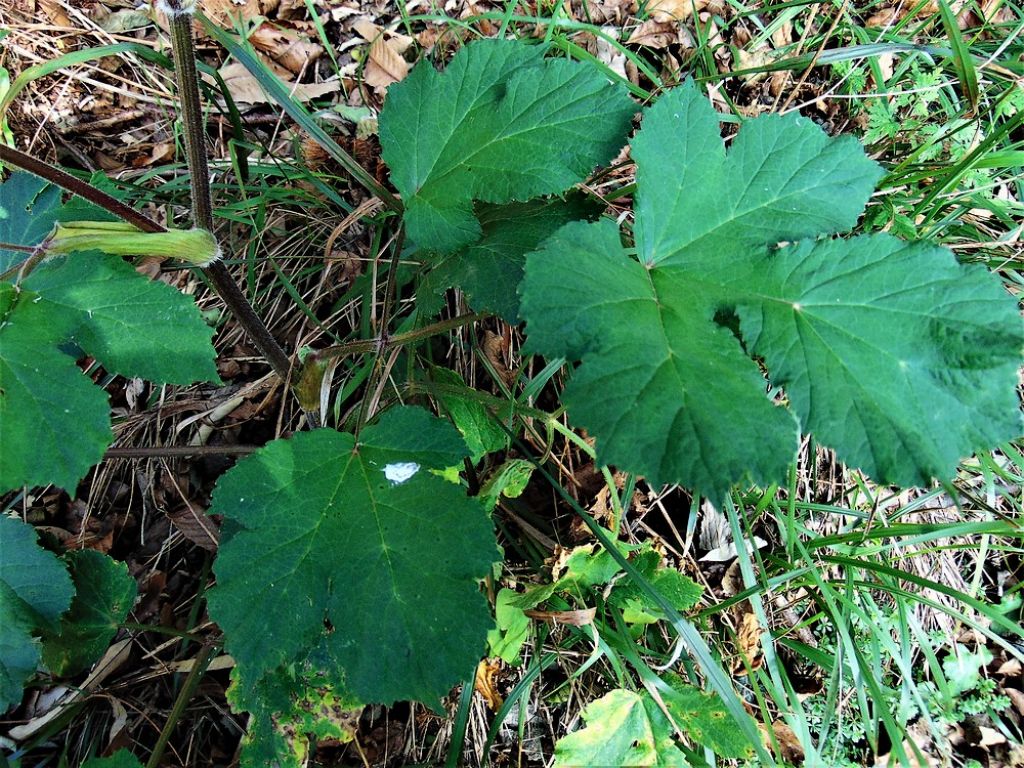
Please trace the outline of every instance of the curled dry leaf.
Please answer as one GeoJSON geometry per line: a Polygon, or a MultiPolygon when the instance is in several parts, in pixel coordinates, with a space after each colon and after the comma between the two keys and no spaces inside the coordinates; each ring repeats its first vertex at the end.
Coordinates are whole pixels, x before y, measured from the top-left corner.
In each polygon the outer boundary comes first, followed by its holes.
{"type": "Polygon", "coordinates": [[[653,0],[646,6],[651,18],[661,22],[684,21],[697,12],[702,10],[709,5],[709,0],[653,0]]]}
{"type": "Polygon", "coordinates": [[[392,84],[403,80],[409,72],[410,67],[398,51],[398,45],[394,39],[388,40],[382,36],[376,38],[371,44],[364,73],[364,80],[366,84],[378,90],[382,91],[392,84]]]}
{"type": "Polygon", "coordinates": [[[488,708],[492,711],[497,711],[505,702],[497,690],[498,677],[501,669],[501,659],[485,659],[480,661],[475,673],[474,688],[483,698],[488,708]]]}
{"type": "Polygon", "coordinates": [[[264,22],[250,34],[249,40],[257,50],[265,53],[276,62],[296,76],[306,70],[323,52],[322,46],[302,37],[294,31],[264,22]]]}
{"type": "Polygon", "coordinates": [[[231,27],[233,18],[251,19],[258,16],[266,16],[276,10],[279,4],[279,0],[202,0],[202,9],[206,16],[219,25],[231,27]]]}
{"type": "Polygon", "coordinates": [[[523,611],[528,617],[542,621],[563,624],[580,627],[593,624],[596,614],[596,608],[588,608],[575,610],[553,611],[531,609],[523,611]]]}
{"type": "MultiPolygon", "coordinates": [[[[231,63],[221,68],[220,73],[236,103],[248,105],[255,105],[272,103],[256,80],[241,63],[231,63]]],[[[284,70],[278,66],[271,67],[288,88],[295,99],[303,102],[340,90],[340,81],[334,80],[320,83],[298,84],[291,81],[284,70]]]]}
{"type": "Polygon", "coordinates": [[[737,646],[740,656],[733,668],[733,674],[739,676],[744,675],[751,671],[759,669],[763,662],[763,656],[760,643],[761,628],[754,611],[750,609],[748,603],[743,603],[748,608],[741,616],[737,633],[737,646]]]}
{"type": "Polygon", "coordinates": [[[644,46],[653,49],[661,49],[677,43],[686,43],[690,48],[689,36],[683,37],[683,28],[673,21],[661,21],[652,19],[641,23],[633,32],[627,41],[628,45],[644,46]]]}
{"type": "Polygon", "coordinates": [[[191,504],[166,514],[172,523],[182,534],[188,540],[207,551],[216,552],[219,543],[220,535],[219,529],[213,520],[205,515],[205,510],[191,504]]]}
{"type": "Polygon", "coordinates": [[[791,727],[782,721],[777,719],[772,724],[772,728],[778,747],[778,756],[788,764],[797,765],[803,764],[805,754],[797,736],[791,727]]]}

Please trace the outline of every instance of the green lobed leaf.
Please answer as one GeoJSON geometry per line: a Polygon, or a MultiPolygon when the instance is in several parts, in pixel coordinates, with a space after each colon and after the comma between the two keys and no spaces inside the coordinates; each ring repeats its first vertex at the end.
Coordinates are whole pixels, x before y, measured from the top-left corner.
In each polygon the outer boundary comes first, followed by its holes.
{"type": "Polygon", "coordinates": [[[74,674],[85,669],[101,657],[134,603],[137,592],[135,581],[130,575],[126,564],[91,550],[70,551],[65,557],[75,589],[75,596],[68,611],[62,618],[57,632],[45,634],[43,641],[43,662],[52,673],[63,676],[74,674]]]}
{"type": "Polygon", "coordinates": [[[562,59],[544,59],[546,48],[509,40],[482,40],[464,46],[441,73],[423,61],[401,82],[391,87],[379,120],[382,154],[405,204],[405,222],[410,238],[423,248],[446,254],[479,240],[482,229],[473,212],[472,200],[502,204],[565,191],[591,173],[595,166],[611,160],[620,149],[636,108],[624,90],[609,83],[595,67],[562,59]]]}
{"type": "Polygon", "coordinates": [[[501,498],[517,498],[524,492],[535,470],[535,465],[527,459],[507,459],[488,477],[481,487],[479,497],[487,510],[493,510],[501,498]]]}
{"type": "Polygon", "coordinates": [[[581,195],[573,195],[565,199],[539,200],[498,206],[482,205],[476,210],[483,231],[479,240],[449,255],[433,259],[430,270],[421,285],[420,292],[427,297],[425,305],[429,310],[433,297],[451,287],[458,286],[466,295],[469,304],[474,310],[494,312],[510,323],[518,323],[519,301],[517,290],[522,278],[526,256],[561,227],[571,221],[594,218],[599,212],[596,206],[581,195]]]}
{"type": "Polygon", "coordinates": [[[85,376],[72,358],[59,350],[56,344],[70,336],[72,319],[30,290],[19,291],[9,284],[0,284],[0,492],[26,485],[44,485],[53,483],[65,488],[74,488],[90,467],[99,461],[113,437],[106,394],[85,376]]]}
{"type": "Polygon", "coordinates": [[[169,285],[143,277],[121,258],[92,252],[80,252],[37,268],[23,283],[24,287],[36,292],[73,324],[72,338],[89,354],[101,360],[108,370],[127,376],[136,376],[163,383],[188,384],[198,381],[219,381],[212,342],[213,329],[203,321],[194,301],[169,285]]]}
{"type": "Polygon", "coordinates": [[[21,700],[22,685],[35,670],[39,659],[39,647],[34,637],[41,632],[55,629],[71,602],[74,591],[71,580],[63,563],[53,554],[44,550],[37,544],[35,529],[16,518],[0,514],[0,713],[5,711],[21,700]]]}
{"type": "Polygon", "coordinates": [[[733,276],[742,332],[754,353],[763,357],[776,383],[782,386],[804,428],[838,450],[840,457],[878,479],[905,485],[927,484],[933,477],[950,477],[960,457],[1024,434],[1016,386],[1023,332],[1015,303],[983,265],[959,265],[947,250],[924,242],[910,243],[881,234],[847,240],[808,242],[784,248],[766,259],[737,264],[733,276]]]}
{"type": "MultiPolygon", "coordinates": [[[[703,592],[702,587],[691,579],[673,568],[659,565],[646,576],[653,587],[678,611],[686,611],[695,606],[703,592]]],[[[656,604],[632,580],[616,585],[609,596],[609,602],[622,607],[624,620],[631,624],[651,624],[665,618],[663,610],[656,604]]]]}
{"type": "Polygon", "coordinates": [[[498,556],[490,523],[478,502],[433,473],[460,462],[467,450],[452,426],[421,409],[410,407],[393,409],[361,433],[358,447],[351,435],[321,429],[274,442],[242,461],[222,477],[213,496],[211,513],[221,514],[238,528],[223,541],[215,567],[218,583],[209,597],[211,614],[225,632],[227,648],[250,679],[256,680],[295,660],[322,640],[343,678],[333,682],[364,702],[387,702],[409,698],[436,703],[479,659],[491,621],[486,602],[476,586],[498,556]]]}
{"type": "Polygon", "coordinates": [[[608,768],[624,768],[636,766],[657,766],[667,768],[685,768],[689,765],[684,754],[675,744],[670,723],[652,699],[645,694],[622,689],[616,689],[588,705],[581,715],[588,725],[556,741],[553,768],[583,768],[593,766],[608,768]]]}
{"type": "Polygon", "coordinates": [[[953,696],[959,696],[976,688],[984,678],[981,671],[993,661],[993,654],[983,645],[973,652],[962,645],[956,645],[951,653],[943,659],[943,671],[946,676],[953,696]]]}
{"type": "Polygon", "coordinates": [[[495,614],[496,627],[488,631],[488,651],[490,656],[500,658],[510,665],[520,664],[520,650],[529,637],[530,619],[515,602],[519,596],[514,590],[502,588],[496,597],[495,614]]]}
{"type": "Polygon", "coordinates": [[[437,396],[464,440],[469,451],[470,460],[475,464],[485,455],[506,448],[509,441],[508,435],[483,403],[471,396],[476,392],[469,388],[459,374],[448,369],[434,368],[431,372],[431,376],[435,381],[448,386],[443,392],[439,392],[437,396]]]}
{"type": "Polygon", "coordinates": [[[984,269],[959,265],[948,251],[922,244],[908,245],[883,235],[844,240],[812,240],[852,228],[881,172],[852,139],[831,139],[805,117],[767,116],[746,122],[727,154],[721,143],[716,114],[691,82],[670,92],[648,111],[631,150],[637,163],[636,258],[625,249],[613,221],[568,225],[527,258],[522,307],[532,350],[581,362],[562,396],[571,417],[595,436],[600,461],[646,475],[655,484],[677,482],[718,499],[743,478],[762,485],[781,480],[796,450],[799,425],[836,449],[840,458],[866,470],[879,481],[911,484],[951,474],[959,457],[1024,433],[1014,387],[1024,333],[1013,301],[984,269]],[[784,387],[792,409],[776,406],[765,394],[767,383],[751,354],[763,357],[774,385],[784,387]]]}

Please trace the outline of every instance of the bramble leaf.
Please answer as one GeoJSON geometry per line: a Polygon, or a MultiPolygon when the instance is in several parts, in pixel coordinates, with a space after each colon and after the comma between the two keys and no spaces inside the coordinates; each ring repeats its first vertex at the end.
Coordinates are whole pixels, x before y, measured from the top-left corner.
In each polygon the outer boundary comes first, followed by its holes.
{"type": "Polygon", "coordinates": [[[79,550],[65,554],[75,588],[75,595],[69,611],[62,618],[57,633],[44,635],[43,660],[47,668],[55,674],[64,676],[74,674],[88,667],[103,654],[117,630],[132,608],[136,595],[136,583],[129,574],[127,565],[93,550],[79,550]]]}
{"type": "Polygon", "coordinates": [[[622,689],[616,689],[588,705],[581,714],[588,725],[559,739],[555,746],[554,768],[580,768],[584,766],[601,766],[609,768],[623,768],[635,766],[655,766],[667,768],[685,768],[689,765],[683,752],[676,746],[668,719],[648,695],[622,689]]]}
{"type": "Polygon", "coordinates": [[[446,254],[479,240],[482,226],[473,213],[472,202],[505,203],[563,192],[589,175],[596,166],[611,160],[622,145],[635,107],[624,90],[613,85],[595,67],[563,59],[544,59],[545,48],[508,40],[482,40],[463,47],[441,73],[423,61],[401,82],[391,87],[379,120],[382,154],[405,204],[405,223],[409,237],[421,247],[446,254]]]}
{"type": "Polygon", "coordinates": [[[39,643],[33,638],[43,631],[56,629],[61,617],[70,605],[74,591],[71,580],[64,565],[55,555],[42,549],[37,543],[35,529],[16,518],[0,514],[0,713],[21,700],[23,684],[36,669],[40,656],[39,643]]]}
{"type": "Polygon", "coordinates": [[[691,82],[665,95],[647,114],[631,149],[637,163],[636,258],[624,248],[614,222],[568,224],[527,259],[522,308],[532,350],[581,362],[562,395],[570,416],[595,437],[600,461],[643,474],[655,484],[677,482],[718,499],[744,477],[762,485],[782,479],[796,451],[798,427],[814,433],[846,460],[884,482],[914,484],[951,474],[959,457],[1024,433],[1014,389],[1024,333],[1013,301],[983,268],[959,265],[948,251],[925,244],[908,244],[883,235],[846,240],[812,240],[852,228],[881,172],[852,139],[830,139],[811,122],[796,116],[765,116],[745,123],[728,153],[722,147],[716,114],[691,82]],[[774,385],[784,388],[791,409],[774,405],[765,394],[766,382],[752,354],[763,358],[774,385]]]}
{"type": "Polygon", "coordinates": [[[256,681],[297,660],[322,641],[338,675],[326,682],[366,702],[390,702],[404,698],[436,702],[479,660],[492,620],[477,584],[498,556],[490,523],[478,502],[433,473],[460,462],[467,450],[452,426],[422,410],[410,407],[393,409],[361,433],[358,446],[351,435],[322,429],[273,442],[238,464],[219,481],[210,511],[224,516],[236,529],[224,539],[215,568],[219,582],[210,595],[210,612],[227,635],[227,647],[249,679],[256,681]]]}

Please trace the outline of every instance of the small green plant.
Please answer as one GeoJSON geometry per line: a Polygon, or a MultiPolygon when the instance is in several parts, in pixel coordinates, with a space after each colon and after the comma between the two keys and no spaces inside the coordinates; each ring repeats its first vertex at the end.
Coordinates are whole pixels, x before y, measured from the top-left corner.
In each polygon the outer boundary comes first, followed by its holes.
{"type": "Polygon", "coordinates": [[[35,672],[41,661],[53,675],[71,675],[85,669],[101,656],[134,603],[136,587],[125,565],[94,551],[72,551],[60,558],[38,546],[33,528],[8,515],[0,515],[0,711],[5,711],[21,699],[23,685],[35,672]]]}
{"type": "MultiPolygon", "coordinates": [[[[380,118],[381,145],[402,203],[381,192],[402,216],[377,336],[312,353],[297,376],[300,392],[318,392],[326,360],[353,354],[375,355],[364,399],[342,431],[321,428],[270,442],[219,479],[210,510],[226,521],[208,606],[236,663],[228,700],[251,716],[243,765],[300,765],[310,736],[350,737],[359,704],[415,699],[434,706],[473,670],[490,635],[493,651],[514,659],[523,635],[518,607],[561,591],[606,582],[622,568],[639,581],[612,587],[607,603],[636,627],[667,619],[679,630],[700,590],[646,549],[627,570],[623,550],[579,556],[576,571],[537,593],[501,600],[498,634],[479,585],[500,556],[487,514],[501,496],[521,492],[531,468],[505,464],[502,482],[471,498],[458,478],[465,461],[505,447],[515,427],[500,412],[501,432],[480,428],[481,412],[450,396],[437,397],[459,429],[415,404],[392,405],[376,415],[386,354],[469,320],[434,321],[439,290],[462,286],[473,309],[525,320],[529,350],[575,365],[561,397],[570,419],[595,437],[598,461],[643,475],[653,484],[680,483],[719,502],[737,482],[770,484],[784,479],[802,433],[812,433],[878,481],[913,484],[948,478],[961,457],[1024,433],[1015,391],[1024,335],[1014,302],[983,267],[961,265],[946,249],[882,235],[836,238],[854,228],[882,172],[853,139],[831,139],[806,118],[766,116],[744,123],[727,153],[718,116],[692,82],[673,89],[645,110],[630,153],[638,168],[633,225],[597,218],[595,204],[569,191],[624,148],[637,106],[592,66],[548,56],[545,47],[492,39],[466,45],[441,73],[425,61],[390,91],[380,118]],[[399,259],[411,251],[421,263],[417,314],[392,336],[399,259]]],[[[139,347],[166,337],[171,310],[162,306],[104,326],[109,291],[125,291],[131,269],[116,259],[75,253],[3,287],[3,479],[5,487],[52,481],[71,488],[110,442],[106,406],[58,345],[72,340],[116,370],[166,381],[215,378],[207,331],[191,308],[187,352],[139,347]],[[85,445],[54,444],[42,467],[29,456],[30,423],[44,416],[30,362],[40,349],[82,397],[68,412],[89,414],[85,445]],[[74,308],[72,324],[45,313],[60,303],[74,308]],[[115,332],[136,355],[116,355],[115,332]]],[[[711,694],[652,672],[643,693],[619,688],[589,707],[588,726],[558,742],[556,764],[647,762],[686,765],[685,738],[726,756],[769,758],[735,694],[693,628],[687,640],[716,691],[711,694]]],[[[212,230],[208,189],[197,192],[196,225],[212,230]]],[[[184,11],[175,18],[176,55],[186,48],[191,20],[184,11]]],[[[203,179],[201,152],[190,130],[192,179],[203,179]]],[[[434,383],[457,391],[462,383],[440,375],[434,383]]],[[[9,217],[25,205],[0,200],[9,217]]]]}

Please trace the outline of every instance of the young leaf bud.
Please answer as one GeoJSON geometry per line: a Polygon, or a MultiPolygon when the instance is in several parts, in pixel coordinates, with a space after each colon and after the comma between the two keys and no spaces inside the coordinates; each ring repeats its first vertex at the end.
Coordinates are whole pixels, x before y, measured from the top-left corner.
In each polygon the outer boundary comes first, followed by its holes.
{"type": "Polygon", "coordinates": [[[212,234],[203,229],[176,230],[154,233],[145,233],[128,223],[116,222],[71,221],[57,224],[44,245],[47,252],[53,254],[64,254],[76,251],[97,250],[113,255],[124,256],[140,255],[172,258],[205,268],[221,259],[221,250],[212,234]]]}

